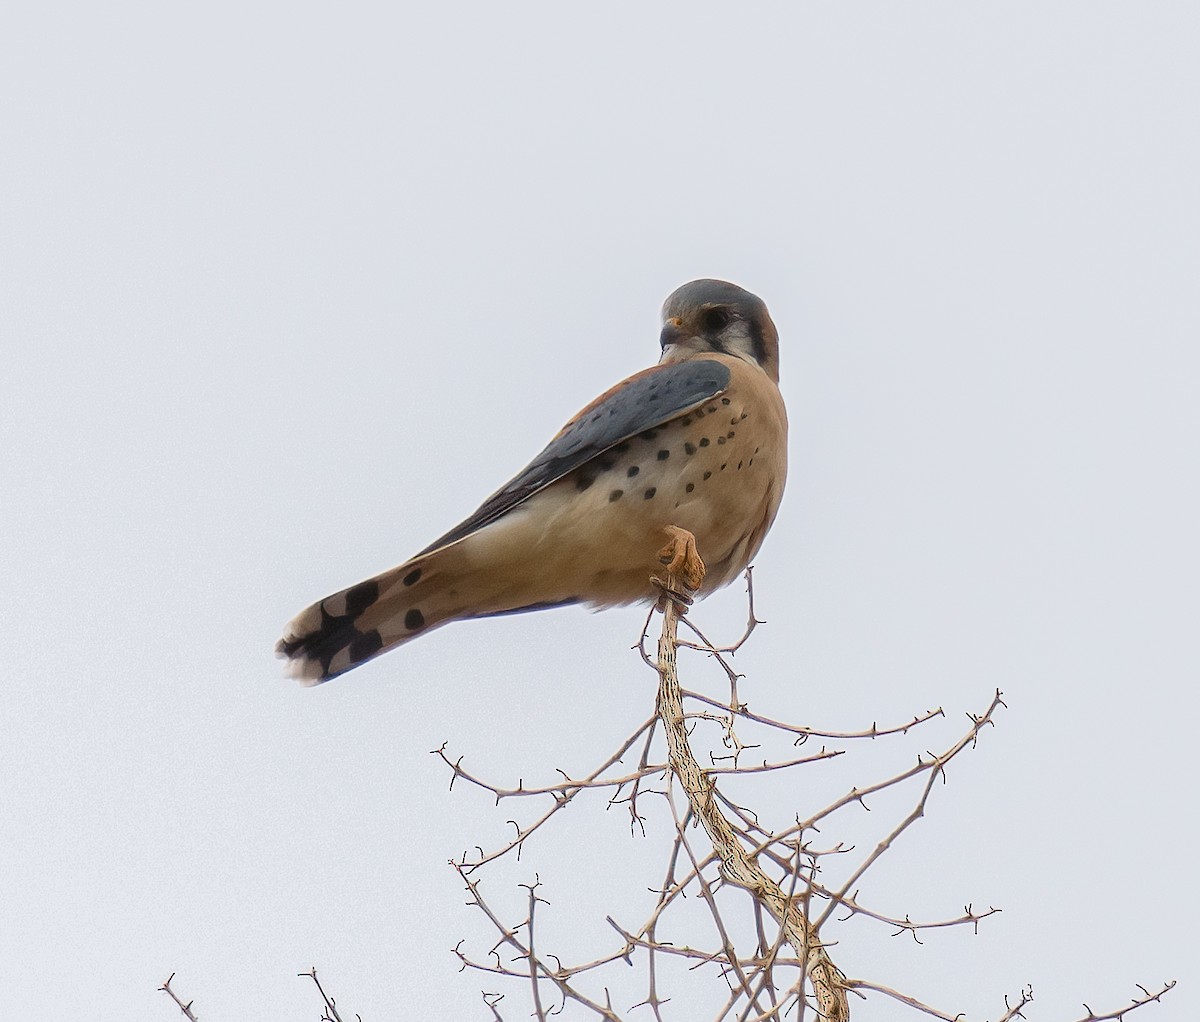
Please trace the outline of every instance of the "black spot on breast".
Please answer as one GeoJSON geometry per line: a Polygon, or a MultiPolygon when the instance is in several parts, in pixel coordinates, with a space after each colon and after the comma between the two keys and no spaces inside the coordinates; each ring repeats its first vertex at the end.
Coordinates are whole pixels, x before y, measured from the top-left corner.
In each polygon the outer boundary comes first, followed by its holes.
{"type": "Polygon", "coordinates": [[[679,422],[680,426],[685,427],[691,424],[692,418],[691,416],[684,416],[679,422]]]}
{"type": "Polygon", "coordinates": [[[595,475],[581,470],[577,473],[576,480],[576,489],[581,492],[586,490],[595,482],[595,475]]]}
{"type": "Polygon", "coordinates": [[[634,465],[628,468],[627,472],[627,476],[631,478],[636,476],[640,470],[640,466],[634,465]]]}
{"type": "Polygon", "coordinates": [[[618,454],[626,453],[630,448],[629,442],[623,442],[612,449],[618,454]]]}
{"type": "Polygon", "coordinates": [[[741,470],[743,466],[743,462],[739,461],[737,465],[737,470],[739,471],[741,470]]]}
{"type": "Polygon", "coordinates": [[[610,492],[608,499],[611,502],[618,500],[623,496],[624,491],[619,489],[615,489],[610,492]]]}
{"type": "Polygon", "coordinates": [[[665,449],[657,451],[657,460],[664,461],[668,459],[670,455],[670,451],[665,449]]]}
{"type": "Polygon", "coordinates": [[[402,581],[405,586],[412,586],[422,577],[422,569],[416,568],[404,576],[402,581]]]}
{"type": "Polygon", "coordinates": [[[691,493],[695,488],[695,483],[688,483],[685,488],[686,493],[691,493]]]}
{"type": "Polygon", "coordinates": [[[712,475],[712,471],[705,471],[703,475],[703,480],[709,479],[712,475]]]}
{"type": "Polygon", "coordinates": [[[639,434],[640,439],[648,441],[655,439],[658,435],[658,431],[654,429],[649,429],[639,434]]]}
{"type": "Polygon", "coordinates": [[[410,631],[414,631],[423,627],[425,623],[425,617],[419,609],[414,608],[408,611],[405,616],[404,623],[406,628],[410,631]]]}
{"type": "Polygon", "coordinates": [[[700,439],[699,444],[700,447],[708,447],[710,443],[709,438],[705,437],[700,439]]]}
{"type": "Polygon", "coordinates": [[[368,659],[382,648],[383,643],[379,630],[373,630],[356,636],[349,646],[348,650],[351,661],[356,664],[368,659]]]}
{"type": "Polygon", "coordinates": [[[650,487],[644,491],[644,499],[650,500],[655,496],[656,492],[656,487],[650,487]]]}
{"type": "Polygon", "coordinates": [[[723,463],[720,467],[720,470],[723,471],[726,467],[727,463],[723,463]]]}
{"type": "MultiPolygon", "coordinates": [[[[707,411],[710,413],[715,413],[718,409],[715,404],[707,407],[707,411]]],[[[727,404],[727,398],[726,401],[727,404]]]]}
{"type": "MultiPolygon", "coordinates": [[[[718,445],[723,445],[727,442],[725,437],[718,437],[717,440],[718,445]]],[[[590,480],[589,483],[590,485],[590,480]]]]}
{"type": "Polygon", "coordinates": [[[686,454],[690,456],[696,454],[696,446],[689,442],[684,444],[684,449],[686,454]]]}
{"type": "Polygon", "coordinates": [[[601,457],[596,463],[602,471],[607,471],[612,469],[616,464],[617,459],[614,457],[601,457]]]}
{"type": "Polygon", "coordinates": [[[735,431],[731,430],[726,434],[729,439],[731,439],[735,437],[735,431]]]}
{"type": "Polygon", "coordinates": [[[722,405],[728,406],[731,402],[731,399],[727,397],[722,397],[721,400],[722,405]]]}
{"type": "Polygon", "coordinates": [[[378,599],[379,591],[378,583],[373,580],[369,580],[352,587],[346,594],[346,606],[345,615],[352,619],[356,618],[378,599]]]}

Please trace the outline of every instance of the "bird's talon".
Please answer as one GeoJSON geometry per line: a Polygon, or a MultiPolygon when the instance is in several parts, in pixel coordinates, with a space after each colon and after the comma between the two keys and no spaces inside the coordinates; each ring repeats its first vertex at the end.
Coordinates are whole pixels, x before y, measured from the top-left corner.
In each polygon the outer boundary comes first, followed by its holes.
{"type": "Polygon", "coordinates": [[[659,551],[658,555],[660,562],[667,566],[668,579],[677,580],[677,585],[693,595],[699,588],[705,576],[705,565],[698,552],[694,535],[681,527],[670,525],[663,530],[670,536],[670,542],[659,551]]]}

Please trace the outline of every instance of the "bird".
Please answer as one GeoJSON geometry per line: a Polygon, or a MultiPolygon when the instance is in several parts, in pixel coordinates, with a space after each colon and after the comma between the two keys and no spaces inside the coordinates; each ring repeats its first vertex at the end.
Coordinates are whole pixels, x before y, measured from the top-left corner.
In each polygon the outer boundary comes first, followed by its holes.
{"type": "Polygon", "coordinates": [[[701,278],[678,287],[663,303],[659,363],[616,384],[572,417],[530,464],[483,502],[474,513],[404,563],[316,602],[290,621],[275,648],[290,675],[309,685],[323,683],[450,622],[579,604],[597,609],[662,600],[665,584],[679,575],[682,599],[701,598],[737,579],[758,551],[778,512],[786,479],[787,416],[779,385],[778,333],[763,301],[737,284],[701,278]]]}

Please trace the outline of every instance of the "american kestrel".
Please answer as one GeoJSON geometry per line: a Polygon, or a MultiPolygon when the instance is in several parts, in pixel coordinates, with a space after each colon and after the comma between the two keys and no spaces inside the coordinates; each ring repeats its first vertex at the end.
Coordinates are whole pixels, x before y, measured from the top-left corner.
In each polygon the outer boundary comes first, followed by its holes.
{"type": "Polygon", "coordinates": [[[704,596],[736,579],[759,549],[780,505],[786,474],[786,412],[778,384],[778,336],[765,305],[758,297],[729,282],[704,278],[684,284],[662,306],[661,361],[611,388],[573,417],[529,465],[484,502],[476,512],[404,564],[322,599],[293,618],[275,649],[289,663],[289,673],[310,685],[326,681],[410,640],[453,621],[575,604],[599,608],[656,600],[661,594],[650,576],[662,572],[663,536],[693,535],[707,571],[695,595],[704,596]]]}

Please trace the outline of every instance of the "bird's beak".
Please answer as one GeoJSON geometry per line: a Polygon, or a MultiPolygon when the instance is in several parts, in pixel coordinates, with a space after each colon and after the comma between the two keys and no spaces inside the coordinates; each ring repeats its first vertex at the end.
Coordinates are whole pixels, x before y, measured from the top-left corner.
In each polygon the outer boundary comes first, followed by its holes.
{"type": "Polygon", "coordinates": [[[683,328],[682,319],[678,317],[673,317],[665,321],[660,336],[660,344],[664,350],[670,345],[679,343],[686,338],[686,332],[683,328]]]}

